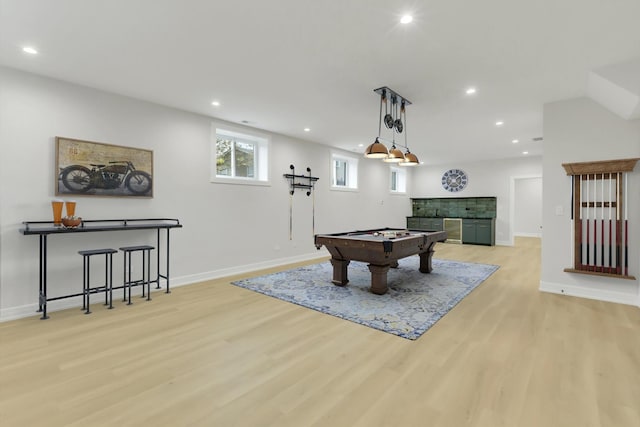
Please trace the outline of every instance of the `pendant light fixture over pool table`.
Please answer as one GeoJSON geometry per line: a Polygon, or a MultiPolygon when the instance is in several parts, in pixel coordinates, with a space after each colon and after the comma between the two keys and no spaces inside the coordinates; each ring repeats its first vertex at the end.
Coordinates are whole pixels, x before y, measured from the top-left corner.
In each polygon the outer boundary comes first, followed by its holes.
{"type": "Polygon", "coordinates": [[[415,166],[419,164],[419,160],[415,154],[411,153],[408,147],[407,142],[406,106],[412,103],[394,91],[387,87],[382,87],[374,90],[374,92],[380,95],[379,124],[378,135],[373,143],[366,148],[364,154],[366,158],[381,159],[385,162],[391,163],[395,163],[401,166],[415,166]],[[387,129],[391,130],[392,134],[391,149],[388,149],[382,141],[382,126],[383,120],[387,129]],[[400,144],[395,141],[395,134],[404,133],[405,139],[405,145],[400,144]],[[403,154],[401,150],[397,148],[397,145],[405,148],[407,152],[403,154]],[[384,119],[382,110],[383,104],[385,108],[384,119]],[[398,107],[400,107],[400,111],[398,113],[398,107]]]}

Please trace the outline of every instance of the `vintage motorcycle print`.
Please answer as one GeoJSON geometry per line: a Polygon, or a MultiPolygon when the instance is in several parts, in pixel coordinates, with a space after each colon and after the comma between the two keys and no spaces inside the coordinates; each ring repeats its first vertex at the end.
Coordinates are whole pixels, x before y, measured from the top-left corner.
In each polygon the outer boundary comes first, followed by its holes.
{"type": "Polygon", "coordinates": [[[136,195],[143,196],[148,194],[152,188],[152,178],[150,174],[141,170],[137,170],[131,161],[122,160],[120,161],[110,161],[106,164],[89,164],[90,168],[76,164],[68,166],[61,170],[59,177],[61,182],[68,191],[72,193],[87,193],[93,190],[101,189],[106,190],[121,190],[125,189],[136,195]]]}

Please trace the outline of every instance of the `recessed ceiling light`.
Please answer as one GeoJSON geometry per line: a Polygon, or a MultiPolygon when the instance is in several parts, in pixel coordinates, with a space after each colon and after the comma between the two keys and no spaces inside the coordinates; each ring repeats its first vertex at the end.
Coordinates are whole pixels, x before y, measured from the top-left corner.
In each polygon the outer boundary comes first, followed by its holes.
{"type": "Polygon", "coordinates": [[[497,126],[501,126],[505,123],[502,121],[496,121],[495,125],[497,126]]]}
{"type": "Polygon", "coordinates": [[[365,145],[361,143],[357,145],[359,146],[357,147],[362,147],[365,145]]]}
{"type": "Polygon", "coordinates": [[[310,132],[311,129],[307,127],[308,128],[304,128],[305,133],[306,132],[310,132]]]}
{"type": "Polygon", "coordinates": [[[23,52],[31,54],[37,54],[38,52],[35,48],[31,47],[25,47],[21,50],[23,50],[23,52]]]}
{"type": "Polygon", "coordinates": [[[523,155],[527,155],[530,153],[527,151],[523,151],[522,153],[523,155]]]}
{"type": "Polygon", "coordinates": [[[220,102],[218,101],[214,101],[210,104],[217,107],[218,106],[220,106],[220,102]]]}
{"type": "Polygon", "coordinates": [[[400,22],[403,24],[407,24],[411,22],[412,22],[413,18],[411,15],[405,15],[401,17],[400,22]]]}
{"type": "Polygon", "coordinates": [[[519,140],[517,139],[513,139],[512,142],[514,144],[519,143],[519,140]]]}
{"type": "Polygon", "coordinates": [[[466,94],[469,95],[475,94],[477,92],[476,88],[472,87],[468,87],[470,88],[466,89],[466,94]]]}

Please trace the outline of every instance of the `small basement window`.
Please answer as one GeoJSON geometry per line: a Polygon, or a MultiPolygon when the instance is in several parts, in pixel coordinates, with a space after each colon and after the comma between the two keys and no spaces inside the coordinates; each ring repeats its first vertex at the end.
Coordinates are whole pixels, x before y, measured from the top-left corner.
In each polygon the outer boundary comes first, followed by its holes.
{"type": "Polygon", "coordinates": [[[406,169],[402,169],[397,167],[390,167],[390,191],[393,193],[406,193],[406,186],[407,178],[406,180],[407,173],[406,169]]]}
{"type": "Polygon", "coordinates": [[[331,157],[332,181],[331,188],[339,190],[357,190],[358,186],[358,159],[333,153],[331,157]]]}
{"type": "Polygon", "coordinates": [[[212,145],[212,155],[211,182],[256,185],[269,185],[269,141],[267,137],[256,134],[240,132],[216,127],[214,141],[212,145]]]}

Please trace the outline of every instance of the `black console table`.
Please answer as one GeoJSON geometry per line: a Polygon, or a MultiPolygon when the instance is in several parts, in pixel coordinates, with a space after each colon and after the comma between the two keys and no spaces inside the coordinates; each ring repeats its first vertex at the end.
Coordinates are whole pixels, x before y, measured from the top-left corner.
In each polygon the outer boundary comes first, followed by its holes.
{"type": "Polygon", "coordinates": [[[82,224],[75,228],[66,228],[62,226],[56,226],[50,221],[23,221],[24,227],[19,230],[23,235],[39,235],[40,240],[39,251],[39,307],[38,312],[42,312],[42,319],[47,319],[47,302],[59,299],[83,295],[76,294],[50,298],[47,297],[47,239],[48,235],[112,231],[151,230],[157,230],[157,277],[150,283],[156,283],[159,288],[161,278],[166,279],[166,293],[170,293],[169,282],[169,258],[170,254],[169,235],[170,229],[183,227],[177,219],[157,218],[155,219],[121,219],[99,220],[83,220],[82,224]],[[166,274],[160,274],[160,256],[161,230],[166,230],[166,274]]]}

